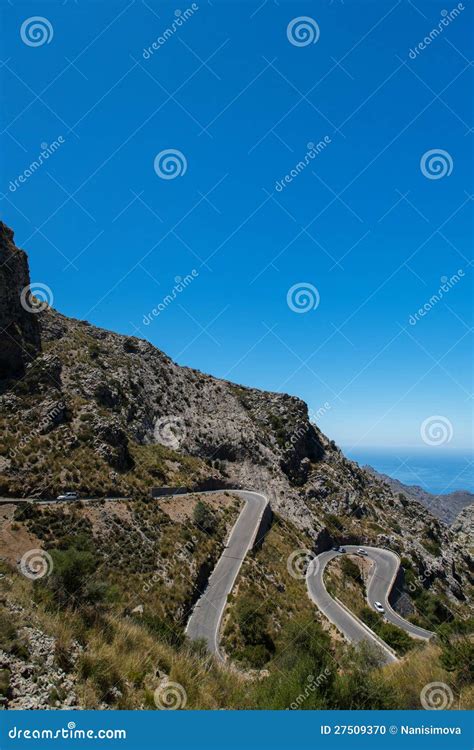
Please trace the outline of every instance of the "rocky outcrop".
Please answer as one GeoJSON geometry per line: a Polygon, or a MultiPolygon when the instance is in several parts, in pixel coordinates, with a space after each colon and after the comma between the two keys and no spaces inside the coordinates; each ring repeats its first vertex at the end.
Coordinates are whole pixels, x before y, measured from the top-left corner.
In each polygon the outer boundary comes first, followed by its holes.
{"type": "Polygon", "coordinates": [[[28,260],[25,252],[15,247],[13,231],[0,221],[0,382],[6,379],[23,375],[27,363],[33,359],[41,349],[39,324],[37,315],[29,310],[34,308],[31,303],[31,296],[27,288],[30,283],[28,260]]]}
{"type": "MultiPolygon", "coordinates": [[[[37,625],[24,627],[19,630],[25,651],[22,658],[0,649],[0,668],[3,678],[5,695],[0,696],[0,701],[4,708],[26,710],[65,709],[79,709],[76,691],[76,676],[73,669],[84,648],[76,641],[72,643],[67,655],[67,671],[60,666],[58,660],[57,640],[43,632],[37,625]]],[[[7,602],[13,621],[25,613],[21,606],[7,602]]]]}
{"type": "Polygon", "coordinates": [[[452,531],[456,536],[460,544],[472,549],[474,545],[474,504],[471,504],[463,509],[456,518],[451,527],[452,531]]]}
{"type": "Polygon", "coordinates": [[[128,440],[126,433],[116,422],[97,420],[95,424],[96,442],[96,448],[98,453],[103,456],[110,466],[120,472],[127,471],[133,467],[134,463],[129,451],[128,440]]]}

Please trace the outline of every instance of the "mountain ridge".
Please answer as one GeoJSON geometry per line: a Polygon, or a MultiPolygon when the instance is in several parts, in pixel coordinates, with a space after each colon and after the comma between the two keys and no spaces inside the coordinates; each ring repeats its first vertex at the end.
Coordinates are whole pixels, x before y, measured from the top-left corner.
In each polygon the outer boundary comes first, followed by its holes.
{"type": "MultiPolygon", "coordinates": [[[[309,420],[307,405],[297,397],[237,385],[176,364],[147,341],[111,332],[44,307],[22,321],[23,331],[38,325],[40,342],[33,355],[22,345],[22,368],[4,368],[0,391],[1,440],[0,447],[0,495],[50,497],[68,488],[90,497],[149,495],[152,485],[239,486],[267,492],[274,510],[309,535],[316,552],[328,548],[334,541],[389,546],[407,559],[429,587],[437,587],[454,603],[466,600],[462,581],[468,574],[468,556],[453,534],[417,502],[394,494],[387,485],[351,461],[309,420]]],[[[1,307],[0,330],[22,318],[21,284],[29,281],[26,255],[14,248],[12,231],[3,226],[0,231],[0,255],[24,259],[15,281],[16,299],[9,296],[9,305],[1,307]]],[[[0,291],[10,283],[5,261],[0,272],[0,291]]]]}
{"type": "Polygon", "coordinates": [[[405,494],[422,504],[436,516],[448,525],[452,525],[456,518],[462,511],[466,507],[474,503],[474,493],[467,490],[457,490],[449,493],[441,494],[432,493],[425,490],[420,485],[410,485],[403,483],[399,480],[377,470],[369,465],[362,467],[389,485],[394,492],[400,492],[405,494]]]}

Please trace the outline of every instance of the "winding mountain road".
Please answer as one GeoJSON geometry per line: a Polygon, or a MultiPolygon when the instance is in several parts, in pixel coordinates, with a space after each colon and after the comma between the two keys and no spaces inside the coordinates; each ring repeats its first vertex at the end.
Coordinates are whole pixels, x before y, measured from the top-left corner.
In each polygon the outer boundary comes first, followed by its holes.
{"type": "MultiPolygon", "coordinates": [[[[383,651],[386,662],[392,662],[397,660],[395,652],[344,605],[330,596],[324,584],[324,572],[328,562],[342,553],[331,549],[315,557],[308,567],[306,578],[308,593],[311,599],[323,613],[337,628],[349,642],[356,644],[365,640],[377,644],[383,651]]],[[[399,557],[389,550],[364,546],[365,554],[373,563],[367,586],[367,603],[375,610],[375,601],[381,602],[385,610],[384,619],[407,632],[411,637],[429,640],[433,633],[418,627],[404,619],[393,610],[388,599],[400,565],[399,557]]],[[[345,545],[346,554],[353,554],[362,547],[345,545]]]]}
{"type": "MultiPolygon", "coordinates": [[[[386,620],[407,632],[411,637],[428,641],[434,634],[409,622],[394,611],[389,602],[389,597],[400,566],[400,559],[395,553],[387,549],[368,547],[362,547],[374,564],[367,586],[367,602],[374,609],[374,601],[379,601],[384,607],[386,620]]],[[[347,552],[355,552],[359,547],[347,546],[347,552]]]]}
{"type": "Polygon", "coordinates": [[[209,579],[207,587],[195,605],[186,627],[186,633],[191,640],[204,640],[209,651],[222,660],[222,656],[219,649],[219,629],[228,596],[233,587],[244,558],[255,542],[258,531],[260,527],[263,515],[269,503],[266,497],[260,493],[240,490],[231,490],[232,494],[236,494],[244,500],[245,504],[231,532],[225,549],[214,569],[209,579]]]}
{"type": "MultiPolygon", "coordinates": [[[[187,624],[185,632],[191,640],[204,640],[209,651],[223,661],[219,648],[219,631],[228,596],[232,590],[244,559],[255,543],[265,511],[270,507],[266,496],[258,492],[233,489],[232,493],[242,498],[245,504],[232,529],[224,551],[209,578],[207,586],[196,603],[187,624]]],[[[335,550],[329,550],[318,555],[310,562],[306,575],[306,584],[309,597],[318,608],[349,642],[356,644],[365,640],[376,644],[382,652],[387,663],[397,661],[396,652],[378,636],[340,601],[333,598],[326,589],[323,578],[327,564],[342,553],[335,550]]],[[[346,554],[354,554],[362,548],[373,564],[367,584],[366,598],[370,607],[376,611],[375,602],[380,602],[385,610],[384,619],[402,629],[414,638],[429,640],[434,634],[407,621],[394,611],[389,602],[389,597],[400,566],[400,560],[394,552],[386,549],[365,546],[345,545],[346,554]]],[[[221,490],[213,490],[201,494],[213,494],[221,490]]]]}

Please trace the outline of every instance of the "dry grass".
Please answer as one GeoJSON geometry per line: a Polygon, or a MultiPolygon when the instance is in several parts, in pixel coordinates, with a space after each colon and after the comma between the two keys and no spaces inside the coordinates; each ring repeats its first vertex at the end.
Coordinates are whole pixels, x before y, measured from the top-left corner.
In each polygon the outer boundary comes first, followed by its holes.
{"type": "Polygon", "coordinates": [[[474,704],[473,686],[467,686],[459,691],[454,683],[453,675],[444,669],[440,663],[441,649],[435,645],[429,645],[423,649],[414,652],[400,661],[385,668],[385,679],[387,683],[394,691],[396,703],[406,709],[421,709],[420,694],[424,687],[429,684],[435,682],[442,682],[453,690],[454,701],[450,708],[455,709],[465,709],[472,708],[474,704]]]}

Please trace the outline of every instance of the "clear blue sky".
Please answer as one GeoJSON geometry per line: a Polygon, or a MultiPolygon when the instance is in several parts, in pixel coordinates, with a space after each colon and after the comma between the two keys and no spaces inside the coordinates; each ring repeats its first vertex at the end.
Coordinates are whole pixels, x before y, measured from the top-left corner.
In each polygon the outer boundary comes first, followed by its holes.
{"type": "Polygon", "coordinates": [[[328,404],[318,421],[323,430],[343,446],[423,446],[419,426],[432,416],[443,416],[454,428],[445,449],[469,448],[472,417],[472,265],[472,89],[472,8],[469,3],[424,49],[409,54],[456,4],[432,2],[351,2],[202,2],[151,56],[142,53],[172,25],[177,6],[164,2],[68,2],[2,4],[2,214],[29,255],[33,281],[47,284],[54,292],[54,306],[64,313],[116,331],[145,337],[180,363],[239,383],[302,396],[314,411],[328,404]],[[289,287],[308,282],[319,290],[319,307],[301,315],[286,304],[289,287]],[[184,175],[162,180],[153,167],[156,155],[166,149],[178,149],[187,159],[184,175]],[[312,18],[318,24],[319,41],[299,47],[288,40],[287,24],[300,15],[312,18]],[[49,43],[33,46],[23,42],[20,30],[25,19],[39,15],[47,17],[49,43]],[[431,180],[419,168],[422,155],[434,149],[446,151],[449,175],[431,180]],[[61,136],[64,141],[51,157],[13,191],[9,186],[41,152],[41,144],[51,144],[61,136]],[[173,289],[176,279],[195,270],[199,274],[148,326],[142,321],[173,289]],[[413,326],[408,320],[459,268],[465,275],[413,326]],[[275,187],[306,154],[309,142],[330,141],[283,190],[275,187]]]}

